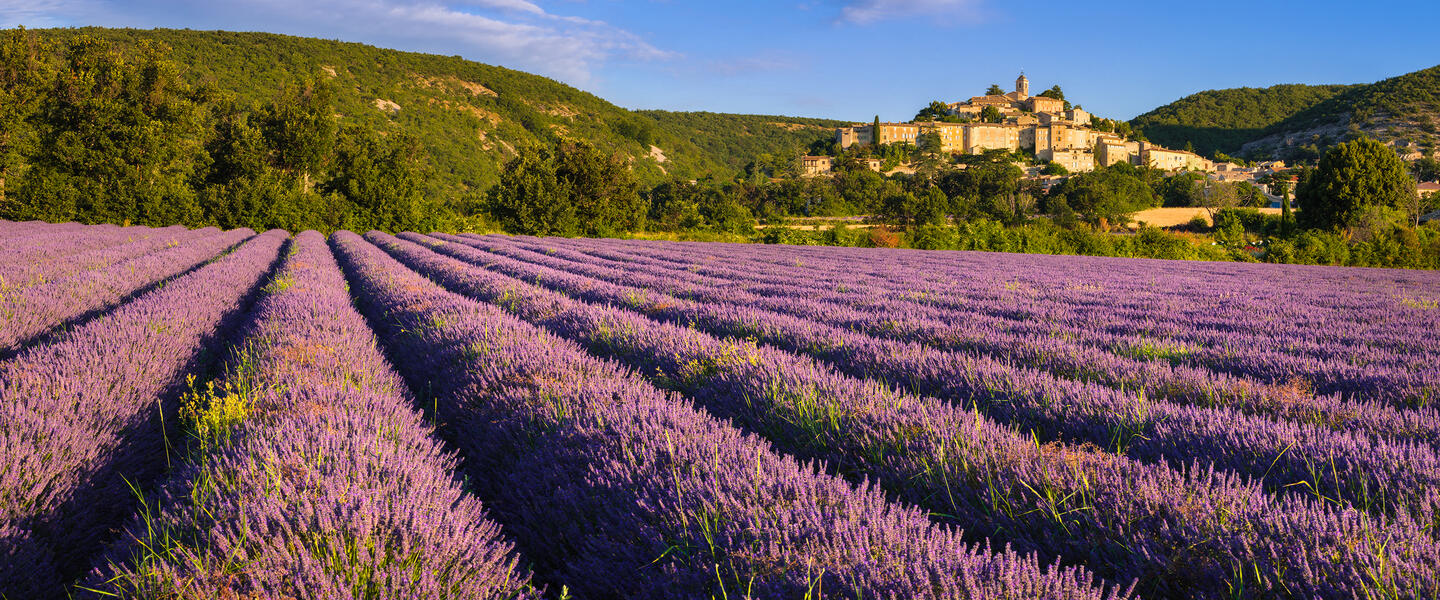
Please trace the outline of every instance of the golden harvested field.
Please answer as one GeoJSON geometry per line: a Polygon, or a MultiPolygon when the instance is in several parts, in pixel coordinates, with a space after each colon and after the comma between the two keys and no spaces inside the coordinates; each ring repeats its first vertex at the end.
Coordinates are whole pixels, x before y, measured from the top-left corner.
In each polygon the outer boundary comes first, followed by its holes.
{"type": "MultiPolygon", "coordinates": [[[[1169,227],[1186,224],[1197,215],[1205,218],[1208,224],[1210,219],[1208,213],[1204,208],[1188,207],[1175,207],[1171,208],[1154,208],[1130,214],[1134,227],[1143,222],[1158,227],[1169,227]]],[[[1281,208],[1259,208],[1260,213],[1269,214],[1280,214],[1281,208]]]]}

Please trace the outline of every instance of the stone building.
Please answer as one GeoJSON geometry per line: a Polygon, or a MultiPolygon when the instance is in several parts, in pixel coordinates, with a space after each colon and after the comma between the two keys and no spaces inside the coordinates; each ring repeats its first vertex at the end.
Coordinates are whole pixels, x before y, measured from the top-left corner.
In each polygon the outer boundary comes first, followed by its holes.
{"type": "Polygon", "coordinates": [[[1148,142],[1140,142],[1140,164],[1164,170],[1185,170],[1206,171],[1213,170],[1213,163],[1194,153],[1189,151],[1167,149],[1148,142]]]}
{"type": "Polygon", "coordinates": [[[1071,149],[1052,151],[1048,160],[1061,165],[1068,171],[1076,173],[1094,171],[1096,164],[1096,155],[1088,151],[1071,149]]]}
{"type": "Polygon", "coordinates": [[[942,151],[978,154],[988,150],[1027,150],[1034,153],[1037,160],[1059,162],[1072,172],[1082,172],[1123,162],[1134,165],[1148,165],[1167,170],[1210,170],[1214,167],[1209,161],[1191,152],[1172,150],[1144,142],[1126,141],[1118,134],[1096,131],[1090,127],[1092,116],[1080,108],[1066,109],[1062,100],[1039,96],[1030,96],[1030,81],[1021,73],[1012,92],[974,97],[948,105],[950,114],[967,119],[964,123],[933,122],[925,123],[881,123],[877,132],[873,124],[858,124],[836,130],[836,141],[843,149],[858,144],[868,144],[877,139],[879,144],[902,143],[915,144],[922,133],[933,132],[940,137],[942,151]],[[979,114],[989,106],[998,109],[1004,120],[999,123],[979,122],[979,114]]]}
{"type": "Polygon", "coordinates": [[[807,176],[814,176],[828,173],[832,170],[833,164],[833,157],[825,156],[804,156],[802,159],[802,175],[807,176]]]}
{"type": "Polygon", "coordinates": [[[1094,147],[1095,164],[1100,167],[1108,167],[1114,164],[1123,163],[1134,165],[1138,163],[1140,150],[1138,142],[1127,142],[1116,139],[1105,138],[1098,141],[1094,147]]]}

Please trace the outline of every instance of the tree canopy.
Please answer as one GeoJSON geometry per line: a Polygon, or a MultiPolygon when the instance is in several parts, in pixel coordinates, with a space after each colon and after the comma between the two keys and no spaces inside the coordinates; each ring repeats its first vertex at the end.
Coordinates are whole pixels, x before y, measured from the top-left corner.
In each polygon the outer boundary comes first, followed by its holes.
{"type": "Polygon", "coordinates": [[[917,122],[939,120],[949,116],[949,106],[945,103],[938,100],[930,102],[926,107],[921,109],[916,115],[913,120],[917,122]]]}
{"type": "Polygon", "coordinates": [[[1313,173],[1301,183],[1296,195],[1298,207],[1297,222],[1304,227],[1318,229],[1338,229],[1356,224],[1365,207],[1378,206],[1401,210],[1408,210],[1415,203],[1415,184],[1404,161],[1392,149],[1373,139],[1361,138],[1334,146],[1322,157],[1313,173]]]}

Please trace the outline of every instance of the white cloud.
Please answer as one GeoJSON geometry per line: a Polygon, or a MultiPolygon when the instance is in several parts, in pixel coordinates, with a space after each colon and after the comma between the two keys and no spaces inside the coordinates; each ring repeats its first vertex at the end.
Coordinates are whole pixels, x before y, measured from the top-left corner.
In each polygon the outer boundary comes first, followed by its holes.
{"type": "Polygon", "coordinates": [[[490,8],[541,15],[547,14],[542,8],[531,2],[524,0],[469,0],[466,4],[490,8]]]}
{"type": "Polygon", "coordinates": [[[20,25],[28,27],[48,27],[68,24],[71,19],[98,11],[101,3],[95,0],[0,0],[0,27],[8,28],[20,25]]]}
{"type": "Polygon", "coordinates": [[[841,9],[840,21],[863,25],[896,18],[921,17],[930,17],[945,22],[975,22],[981,19],[980,0],[850,0],[841,9]]]}

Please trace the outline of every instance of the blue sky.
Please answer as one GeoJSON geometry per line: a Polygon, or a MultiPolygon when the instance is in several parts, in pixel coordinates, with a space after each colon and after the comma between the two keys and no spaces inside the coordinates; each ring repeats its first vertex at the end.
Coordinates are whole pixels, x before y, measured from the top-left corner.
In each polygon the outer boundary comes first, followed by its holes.
{"type": "Polygon", "coordinates": [[[1063,2],[976,0],[781,0],[777,1],[599,0],[0,0],[0,27],[90,25],[263,31],[356,41],[391,48],[454,55],[546,75],[594,93],[623,107],[794,115],[859,120],[906,120],[932,99],[955,100],[981,93],[992,82],[1009,88],[1019,70],[1026,70],[1034,92],[1059,83],[1069,99],[1100,115],[1126,119],[1190,93],[1206,89],[1291,83],[1346,83],[1369,82],[1440,64],[1440,0],[1413,0],[1368,2],[1261,0],[1063,2]]]}

